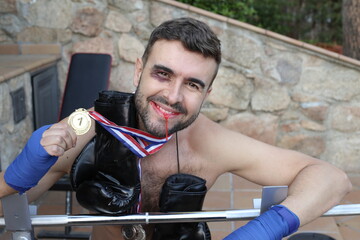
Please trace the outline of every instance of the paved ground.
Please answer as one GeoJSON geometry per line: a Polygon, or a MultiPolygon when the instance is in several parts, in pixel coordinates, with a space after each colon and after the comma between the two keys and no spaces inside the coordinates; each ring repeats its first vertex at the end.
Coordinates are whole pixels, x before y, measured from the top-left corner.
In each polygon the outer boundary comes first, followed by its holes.
{"type": "MultiPolygon", "coordinates": [[[[253,198],[261,198],[261,187],[244,180],[238,177],[227,174],[220,177],[216,184],[208,194],[204,204],[204,210],[247,209],[253,208],[253,198]]],[[[298,232],[313,232],[322,233],[332,237],[338,240],[360,240],[360,216],[345,216],[343,217],[322,217],[301,228],[298,232]]],[[[65,192],[55,191],[50,191],[37,201],[38,207],[38,215],[49,214],[65,214],[65,192]]],[[[234,222],[217,222],[209,223],[212,234],[212,239],[216,240],[221,239],[235,229],[245,224],[245,221],[238,221],[234,222]]],[[[342,203],[343,204],[360,203],[360,174],[358,175],[350,175],[353,186],[353,191],[346,196],[342,203]]],[[[39,227],[35,229],[36,234],[43,230],[64,232],[64,227],[39,227]]],[[[73,203],[73,214],[87,213],[87,211],[81,208],[74,198],[73,203]]],[[[72,233],[77,233],[82,232],[87,233],[90,231],[90,227],[72,227],[72,233]]],[[[8,239],[5,234],[1,234],[0,240],[8,239]]]]}

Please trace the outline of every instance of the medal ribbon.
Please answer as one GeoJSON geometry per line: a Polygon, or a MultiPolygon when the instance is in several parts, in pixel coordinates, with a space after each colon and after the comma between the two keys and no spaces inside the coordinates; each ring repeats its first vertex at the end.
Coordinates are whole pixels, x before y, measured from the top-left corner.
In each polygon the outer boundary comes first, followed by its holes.
{"type": "Polygon", "coordinates": [[[152,135],[146,132],[137,129],[124,126],[119,126],[107,119],[96,111],[89,111],[89,115],[110,133],[127,147],[137,156],[141,158],[145,157],[151,154],[155,153],[160,150],[163,146],[171,137],[165,138],[159,138],[152,135]]]}

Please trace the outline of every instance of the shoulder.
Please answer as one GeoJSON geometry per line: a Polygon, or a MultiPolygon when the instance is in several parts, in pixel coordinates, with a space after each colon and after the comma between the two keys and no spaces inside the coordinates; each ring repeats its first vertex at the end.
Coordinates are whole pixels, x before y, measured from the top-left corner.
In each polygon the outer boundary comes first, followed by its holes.
{"type": "Polygon", "coordinates": [[[189,127],[188,131],[190,135],[190,139],[197,142],[198,144],[202,143],[207,144],[212,141],[216,141],[215,135],[216,137],[220,134],[225,134],[230,131],[218,123],[217,123],[211,120],[204,115],[203,114],[199,114],[198,118],[195,120],[193,124],[189,127]]]}
{"type": "Polygon", "coordinates": [[[191,134],[191,139],[195,140],[196,142],[200,142],[206,144],[210,144],[212,145],[216,143],[218,145],[228,144],[228,142],[234,140],[238,143],[246,140],[250,140],[250,138],[240,133],[227,128],[218,123],[211,120],[204,115],[199,113],[199,116],[189,130],[191,134]]]}
{"type": "Polygon", "coordinates": [[[256,168],[260,165],[265,163],[269,164],[269,156],[284,154],[280,148],[270,145],[247,136],[239,132],[226,128],[220,124],[215,122],[200,114],[198,118],[191,127],[189,134],[189,141],[196,149],[199,152],[208,159],[217,164],[217,166],[225,172],[229,172],[238,173],[246,171],[250,168],[256,168]]]}
{"type": "Polygon", "coordinates": [[[189,144],[201,157],[206,159],[207,162],[211,162],[217,165],[218,168],[221,168],[223,172],[227,172],[231,170],[234,161],[241,163],[237,160],[243,158],[244,152],[242,149],[246,149],[246,145],[250,145],[251,139],[238,132],[233,131],[222,126],[222,125],[211,120],[202,114],[200,114],[196,121],[186,130],[189,144]]]}

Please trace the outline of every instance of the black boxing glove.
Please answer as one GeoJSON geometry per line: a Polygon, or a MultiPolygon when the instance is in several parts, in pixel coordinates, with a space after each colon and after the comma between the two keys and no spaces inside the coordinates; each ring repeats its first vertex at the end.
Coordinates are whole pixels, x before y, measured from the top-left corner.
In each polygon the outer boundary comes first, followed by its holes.
{"type": "MultiPolygon", "coordinates": [[[[203,203],[207,190],[205,180],[196,176],[187,174],[175,174],[168,177],[163,186],[159,202],[160,212],[177,212],[200,211],[202,208],[203,203]]],[[[156,224],[155,226],[152,240],[211,240],[211,235],[207,224],[203,222],[198,223],[196,222],[174,223],[156,224]]]]}
{"type": "MultiPolygon", "coordinates": [[[[76,192],[76,197],[80,205],[92,211],[109,214],[118,214],[134,212],[134,208],[138,202],[140,191],[140,182],[138,164],[138,159],[131,151],[99,124],[97,122],[95,127],[96,135],[94,139],[90,141],[76,160],[71,171],[71,179],[72,185],[76,192]]],[[[137,124],[136,117],[136,113],[133,94],[113,91],[104,91],[99,93],[99,97],[95,102],[95,111],[118,125],[136,128],[137,124]]]]}

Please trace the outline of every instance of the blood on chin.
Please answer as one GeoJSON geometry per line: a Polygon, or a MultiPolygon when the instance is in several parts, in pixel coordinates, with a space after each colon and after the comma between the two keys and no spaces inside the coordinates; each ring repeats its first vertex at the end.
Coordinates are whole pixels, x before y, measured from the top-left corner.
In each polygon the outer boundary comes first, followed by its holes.
{"type": "Polygon", "coordinates": [[[157,122],[156,124],[154,121],[154,125],[150,124],[150,116],[149,114],[146,122],[150,125],[144,124],[148,127],[144,126],[147,128],[148,132],[158,137],[165,137],[166,139],[174,132],[183,128],[175,124],[172,120],[179,117],[185,113],[185,112],[180,109],[178,110],[180,111],[167,111],[167,110],[163,108],[153,100],[151,100],[150,102],[149,100],[149,105],[152,109],[153,110],[147,113],[153,112],[153,117],[158,120],[153,120],[157,122]],[[171,121],[176,125],[171,128],[169,128],[170,123],[171,121]]]}

